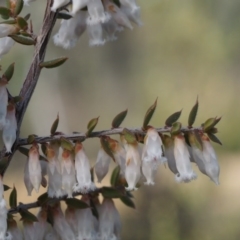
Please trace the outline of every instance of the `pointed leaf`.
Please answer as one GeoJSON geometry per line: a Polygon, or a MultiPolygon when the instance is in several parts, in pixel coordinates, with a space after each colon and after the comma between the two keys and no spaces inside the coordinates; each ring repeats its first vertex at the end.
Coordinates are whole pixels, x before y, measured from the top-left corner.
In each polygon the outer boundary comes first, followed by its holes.
{"type": "Polygon", "coordinates": [[[221,117],[219,118],[215,117],[217,118],[209,118],[208,121],[207,119],[203,125],[203,131],[206,132],[210,131],[221,119],[221,117]]]}
{"type": "Polygon", "coordinates": [[[147,129],[146,128],[148,125],[155,111],[157,104],[157,98],[154,103],[147,111],[144,118],[143,125],[143,129],[147,129]]]}
{"type": "Polygon", "coordinates": [[[10,194],[9,199],[9,204],[11,208],[13,208],[17,207],[17,192],[15,187],[14,185],[13,189],[10,194]]]}
{"type": "Polygon", "coordinates": [[[188,122],[188,126],[191,127],[192,127],[192,126],[194,123],[197,115],[199,103],[198,102],[198,98],[195,104],[191,110],[190,114],[189,115],[188,122]]]}
{"type": "Polygon", "coordinates": [[[222,142],[216,137],[217,136],[211,133],[207,133],[207,134],[211,141],[212,141],[221,145],[222,145],[222,142]]]}
{"type": "Polygon", "coordinates": [[[50,69],[48,68],[53,68],[57,67],[61,65],[67,60],[68,60],[68,57],[61,57],[63,58],[58,58],[53,60],[47,61],[40,63],[40,67],[42,68],[46,68],[50,69]]]}
{"type": "Polygon", "coordinates": [[[24,4],[23,0],[17,0],[16,3],[15,8],[13,12],[14,16],[18,16],[21,12],[24,4]]]}
{"type": "Polygon", "coordinates": [[[63,137],[60,138],[61,143],[61,147],[64,149],[66,149],[70,151],[72,151],[74,148],[73,144],[67,139],[66,139],[63,137]]]}
{"type": "Polygon", "coordinates": [[[173,123],[177,121],[181,115],[182,111],[183,110],[176,112],[171,115],[166,119],[165,124],[166,126],[171,127],[173,123]]]}
{"type": "Polygon", "coordinates": [[[11,10],[8,8],[0,6],[0,14],[3,19],[8,19],[9,18],[11,14],[11,10]]]}
{"type": "Polygon", "coordinates": [[[19,210],[19,212],[21,216],[21,220],[23,220],[31,222],[38,222],[38,221],[37,217],[27,210],[23,208],[19,210]]]}
{"type": "Polygon", "coordinates": [[[25,30],[27,30],[28,26],[28,25],[27,21],[23,18],[19,16],[18,16],[16,20],[18,25],[20,28],[20,29],[25,30]]]}
{"type": "Polygon", "coordinates": [[[112,173],[111,177],[110,182],[112,186],[116,186],[119,178],[120,172],[120,166],[116,166],[118,167],[115,167],[112,173]]]}
{"type": "Polygon", "coordinates": [[[48,198],[48,193],[47,192],[43,193],[43,194],[39,196],[37,200],[38,200],[39,205],[42,205],[47,202],[48,198]]]}
{"type": "Polygon", "coordinates": [[[176,122],[172,124],[171,133],[171,135],[178,135],[181,131],[182,124],[180,122],[176,122]]]}
{"type": "Polygon", "coordinates": [[[110,145],[109,138],[108,136],[102,136],[100,139],[101,145],[103,149],[113,160],[114,162],[115,160],[115,158],[110,145]]]}
{"type": "Polygon", "coordinates": [[[51,135],[54,135],[58,127],[59,121],[59,114],[58,114],[56,119],[53,123],[50,131],[51,135]]]}
{"type": "Polygon", "coordinates": [[[86,132],[86,136],[89,136],[92,132],[96,126],[98,122],[99,117],[95,118],[94,118],[90,120],[87,126],[88,131],[86,132]]]}
{"type": "Polygon", "coordinates": [[[126,110],[121,112],[115,116],[112,122],[112,128],[118,128],[121,124],[125,118],[128,112],[127,108],[126,110]]]}
{"type": "Polygon", "coordinates": [[[124,196],[119,199],[127,206],[134,209],[136,208],[134,203],[131,198],[127,197],[128,196],[124,196]]]}
{"type": "Polygon", "coordinates": [[[9,35],[9,37],[11,37],[14,41],[23,45],[35,45],[36,41],[33,39],[29,37],[27,37],[20,35],[14,34],[16,35],[9,35]]]}
{"type": "Polygon", "coordinates": [[[42,175],[42,179],[41,183],[42,187],[46,188],[47,186],[47,179],[43,176],[42,175]]]}
{"type": "Polygon", "coordinates": [[[28,14],[24,17],[25,21],[28,21],[30,19],[31,15],[30,13],[28,14]]]}
{"type": "Polygon", "coordinates": [[[59,19],[61,19],[68,20],[72,18],[72,15],[69,14],[65,12],[58,12],[57,17],[59,19]]]}
{"type": "Polygon", "coordinates": [[[110,187],[102,187],[101,192],[104,198],[120,198],[124,196],[124,195],[120,190],[110,187]]]}
{"type": "Polygon", "coordinates": [[[46,144],[41,144],[41,149],[44,155],[47,156],[47,149],[46,144]]]}
{"type": "Polygon", "coordinates": [[[29,155],[29,149],[23,147],[19,147],[18,149],[20,152],[21,153],[26,156],[28,157],[29,155]]]}
{"type": "Polygon", "coordinates": [[[10,187],[4,184],[3,187],[4,187],[4,191],[9,191],[7,190],[12,189],[10,187]]]}
{"type": "Polygon", "coordinates": [[[4,171],[8,165],[8,159],[9,158],[5,157],[1,159],[0,160],[0,173],[4,172],[4,171]]]}
{"type": "Polygon", "coordinates": [[[9,81],[10,81],[14,73],[14,67],[15,63],[13,63],[10,65],[9,66],[5,72],[4,71],[3,78],[6,78],[8,82],[9,81]]]}
{"type": "Polygon", "coordinates": [[[89,207],[89,205],[83,201],[76,198],[69,198],[65,200],[66,204],[73,208],[80,209],[90,208],[89,207]]]}
{"type": "Polygon", "coordinates": [[[137,142],[136,139],[135,135],[128,130],[129,129],[124,128],[122,133],[124,137],[128,144],[135,144],[137,142]]]}
{"type": "Polygon", "coordinates": [[[90,199],[90,205],[93,216],[97,217],[95,218],[98,219],[99,219],[99,214],[97,209],[92,199],[90,199]]]}

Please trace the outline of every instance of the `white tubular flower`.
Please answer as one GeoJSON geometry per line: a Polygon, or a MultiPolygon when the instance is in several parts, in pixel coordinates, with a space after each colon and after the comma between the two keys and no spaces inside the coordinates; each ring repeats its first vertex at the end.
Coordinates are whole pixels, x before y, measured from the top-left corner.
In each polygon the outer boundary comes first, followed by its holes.
{"type": "Polygon", "coordinates": [[[120,236],[119,235],[121,227],[121,223],[119,214],[116,208],[112,199],[107,199],[105,198],[102,203],[99,213],[99,239],[104,240],[109,240],[109,239],[114,240],[121,239],[119,238],[120,236]]]}
{"type": "Polygon", "coordinates": [[[85,11],[79,11],[74,17],[68,20],[63,20],[62,19],[60,28],[58,32],[53,38],[54,42],[56,46],[60,46],[66,49],[68,49],[73,48],[76,44],[80,36],[82,35],[86,28],[86,22],[87,12],[85,11]]]}
{"type": "Polygon", "coordinates": [[[73,187],[75,185],[76,181],[75,170],[72,156],[71,155],[70,151],[64,149],[62,155],[62,187],[66,192],[68,196],[68,198],[72,197],[73,187]]]}
{"type": "Polygon", "coordinates": [[[8,219],[8,232],[10,233],[11,237],[12,240],[23,240],[22,232],[21,231],[18,227],[16,221],[14,219],[10,219],[9,221],[8,219]]]}
{"type": "Polygon", "coordinates": [[[38,220],[38,222],[34,222],[35,234],[35,238],[36,240],[40,240],[44,239],[44,238],[48,231],[49,225],[47,222],[47,209],[45,208],[40,208],[39,212],[37,216],[38,220]]]}
{"type": "Polygon", "coordinates": [[[139,153],[138,149],[138,145],[137,142],[134,144],[128,144],[126,156],[126,162],[125,177],[128,184],[128,187],[125,189],[129,191],[133,190],[137,190],[136,186],[141,176],[140,168],[141,166],[141,162],[139,153]]]}
{"type": "Polygon", "coordinates": [[[80,11],[80,9],[81,9],[87,6],[88,2],[88,0],[72,0],[72,9],[71,14],[74,15],[80,11]]]}
{"type": "Polygon", "coordinates": [[[87,24],[90,25],[95,25],[101,23],[103,23],[109,21],[110,17],[110,15],[106,12],[105,11],[101,0],[88,0],[87,6],[88,10],[89,16],[87,20],[87,24]]]}
{"type": "Polygon", "coordinates": [[[28,196],[32,196],[31,195],[33,189],[33,186],[30,179],[29,168],[29,160],[28,158],[24,168],[24,183],[28,193],[28,196]]]}
{"type": "Polygon", "coordinates": [[[120,166],[120,174],[124,175],[125,174],[126,164],[125,166],[126,158],[126,152],[124,148],[120,145],[118,141],[115,141],[115,143],[113,149],[113,154],[117,164],[120,166]]]}
{"type": "Polygon", "coordinates": [[[0,38],[0,59],[1,59],[3,55],[7,54],[11,49],[15,43],[15,42],[12,38],[8,37],[2,37],[4,38],[0,38]]]}
{"type": "Polygon", "coordinates": [[[159,165],[164,163],[168,160],[163,156],[162,143],[162,141],[157,131],[153,128],[149,128],[145,137],[144,141],[144,145],[142,155],[142,159],[143,163],[142,168],[143,173],[147,181],[144,183],[147,185],[154,185],[154,179],[159,165]]]}
{"type": "Polygon", "coordinates": [[[77,226],[76,210],[76,209],[71,207],[68,205],[65,211],[65,218],[67,222],[71,228],[75,235],[76,235],[78,231],[77,226]]]}
{"type": "Polygon", "coordinates": [[[13,24],[9,24],[1,23],[0,26],[0,38],[2,38],[7,37],[7,36],[18,32],[19,30],[17,26],[13,24]]]}
{"type": "Polygon", "coordinates": [[[36,232],[34,227],[34,223],[33,222],[25,221],[24,219],[23,224],[23,231],[24,239],[27,240],[36,240],[36,232]]]}
{"type": "Polygon", "coordinates": [[[67,222],[64,217],[64,215],[60,207],[55,207],[53,210],[53,217],[54,221],[53,228],[58,235],[61,236],[61,240],[76,240],[76,238],[72,230],[67,222]]]}
{"type": "Polygon", "coordinates": [[[202,135],[201,138],[202,138],[203,146],[203,159],[206,173],[213,182],[217,185],[219,185],[219,179],[220,167],[217,158],[216,154],[212,146],[208,137],[204,135],[202,135]]]}
{"type": "Polygon", "coordinates": [[[110,157],[101,147],[100,150],[99,150],[95,166],[94,165],[95,172],[97,176],[99,184],[102,180],[107,174],[109,169],[109,166],[111,159],[110,157]]]}
{"type": "Polygon", "coordinates": [[[13,145],[16,139],[17,122],[16,120],[15,111],[15,107],[13,104],[9,104],[7,108],[7,112],[6,119],[7,125],[6,123],[3,129],[3,136],[2,134],[4,145],[5,143],[6,150],[7,152],[11,152],[12,145],[13,145]]]}
{"type": "Polygon", "coordinates": [[[113,19],[114,19],[116,23],[124,27],[126,27],[130,29],[134,29],[133,28],[128,18],[118,6],[112,2],[108,0],[104,0],[103,3],[105,8],[113,19]]]}
{"type": "Polygon", "coordinates": [[[102,24],[102,27],[105,33],[105,37],[106,41],[113,41],[117,40],[117,38],[116,34],[119,32],[123,31],[124,28],[118,25],[114,19],[112,18],[107,22],[102,24]]]}
{"type": "Polygon", "coordinates": [[[192,180],[197,178],[197,176],[195,172],[193,170],[190,161],[190,157],[185,141],[184,137],[181,135],[177,135],[179,136],[175,136],[174,141],[174,155],[176,162],[176,166],[179,173],[180,174],[175,175],[176,177],[176,181],[181,182],[189,182],[192,180]]]}
{"type": "Polygon", "coordinates": [[[103,40],[103,34],[102,25],[99,23],[95,23],[97,24],[92,24],[87,26],[88,33],[89,37],[89,45],[91,46],[95,46],[104,45],[106,41],[105,40],[104,38],[103,40]]]}
{"type": "Polygon", "coordinates": [[[139,26],[142,26],[143,24],[141,20],[140,11],[140,7],[134,8],[136,9],[132,11],[131,8],[130,8],[123,6],[122,5],[121,9],[123,12],[129,19],[131,21],[139,26]]]}
{"type": "Polygon", "coordinates": [[[46,236],[44,240],[61,240],[57,233],[56,233],[54,229],[52,229],[46,236]]]}
{"type": "Polygon", "coordinates": [[[139,9],[139,6],[137,5],[135,0],[120,0],[121,6],[123,6],[127,8],[132,12],[134,12],[139,9]]]}
{"type": "Polygon", "coordinates": [[[57,9],[69,3],[69,0],[54,0],[53,4],[51,8],[51,10],[55,12],[57,9]]]}
{"type": "Polygon", "coordinates": [[[79,142],[77,142],[75,146],[75,165],[77,182],[78,182],[74,188],[75,191],[78,191],[83,193],[87,193],[90,191],[95,189],[96,188],[94,183],[92,182],[91,177],[90,166],[89,161],[84,151],[82,144],[79,142]]]}
{"type": "Polygon", "coordinates": [[[62,191],[62,180],[61,169],[59,161],[56,154],[58,153],[53,147],[49,146],[47,146],[47,153],[48,165],[47,169],[49,182],[48,187],[48,196],[51,197],[58,197],[62,196],[63,192],[62,191]]]}
{"type": "MultiPolygon", "coordinates": [[[[6,123],[7,108],[8,102],[8,95],[6,85],[9,82],[7,81],[8,80],[2,79],[0,81],[0,130],[2,130],[6,123]]],[[[1,38],[0,40],[1,42],[1,38]]]]}
{"type": "MultiPolygon", "coordinates": [[[[77,209],[76,212],[77,223],[78,235],[78,240],[85,240],[85,239],[89,240],[93,240],[97,239],[96,236],[97,235],[95,227],[95,218],[92,214],[92,212],[90,208],[85,208],[87,209],[77,209]]],[[[81,200],[89,204],[87,197],[83,196],[81,200]]]]}
{"type": "Polygon", "coordinates": [[[29,156],[28,167],[30,182],[32,183],[33,187],[34,188],[36,192],[38,192],[41,184],[42,179],[42,175],[40,162],[39,157],[39,152],[38,148],[39,148],[37,144],[33,144],[29,151],[29,156]]]}

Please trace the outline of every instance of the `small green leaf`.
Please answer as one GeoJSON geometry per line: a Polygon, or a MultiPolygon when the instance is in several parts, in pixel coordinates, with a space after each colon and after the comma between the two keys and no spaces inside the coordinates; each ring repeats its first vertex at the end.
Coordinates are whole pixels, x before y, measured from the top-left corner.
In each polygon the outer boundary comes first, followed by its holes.
{"type": "Polygon", "coordinates": [[[31,144],[34,143],[36,135],[34,134],[32,134],[28,136],[27,141],[30,145],[31,144]]]}
{"type": "Polygon", "coordinates": [[[104,198],[120,198],[124,196],[124,195],[120,190],[110,187],[102,187],[101,192],[104,198]]]}
{"type": "Polygon", "coordinates": [[[64,12],[58,12],[57,17],[59,19],[61,19],[68,20],[72,18],[72,15],[69,14],[64,12]]]}
{"type": "Polygon", "coordinates": [[[221,120],[221,116],[220,118],[215,117],[217,118],[209,118],[208,121],[207,119],[203,125],[203,130],[204,132],[208,132],[221,120]]]}
{"type": "Polygon", "coordinates": [[[66,149],[70,151],[72,151],[74,148],[73,144],[67,139],[66,139],[63,137],[60,138],[61,143],[61,147],[64,149],[66,149]]]}
{"type": "Polygon", "coordinates": [[[144,118],[143,125],[143,129],[147,129],[146,128],[148,125],[155,111],[157,104],[157,98],[154,103],[147,111],[144,118]]]}
{"type": "Polygon", "coordinates": [[[169,135],[163,134],[163,139],[162,137],[163,143],[165,148],[169,148],[173,146],[174,145],[174,141],[173,140],[169,135]]]}
{"type": "Polygon", "coordinates": [[[18,16],[21,12],[24,4],[23,0],[17,0],[16,3],[15,8],[13,12],[14,16],[18,16]]]}
{"type": "Polygon", "coordinates": [[[116,186],[119,178],[120,172],[120,166],[116,166],[118,167],[115,167],[112,173],[111,177],[110,182],[112,186],[116,186]]]}
{"type": "Polygon", "coordinates": [[[61,57],[63,58],[58,58],[53,60],[47,61],[40,63],[40,67],[43,68],[48,68],[46,69],[53,68],[57,67],[61,65],[67,60],[69,59],[66,57],[61,57]]]}
{"type": "Polygon", "coordinates": [[[30,13],[28,14],[24,17],[25,21],[28,21],[30,19],[31,15],[30,13]]]}
{"type": "Polygon", "coordinates": [[[80,209],[90,208],[89,207],[89,205],[83,201],[76,198],[69,198],[65,200],[66,204],[73,208],[80,209]]]}
{"type": "Polygon", "coordinates": [[[115,159],[114,155],[110,146],[109,139],[109,137],[107,136],[101,136],[100,140],[101,144],[101,145],[103,149],[113,160],[114,162],[115,160],[115,159]]]}
{"type": "Polygon", "coordinates": [[[37,217],[27,210],[23,208],[19,210],[19,212],[21,216],[21,220],[23,220],[31,222],[38,222],[38,221],[37,217]]]}
{"type": "Polygon", "coordinates": [[[86,136],[89,136],[92,132],[96,126],[98,122],[99,117],[95,118],[94,118],[90,120],[87,126],[88,131],[86,132],[86,136]]]}
{"type": "Polygon", "coordinates": [[[211,133],[207,133],[207,134],[211,141],[212,141],[221,145],[222,145],[222,142],[216,137],[217,136],[211,133]]]}
{"type": "Polygon", "coordinates": [[[10,81],[14,73],[14,67],[15,63],[13,63],[10,65],[9,66],[5,72],[4,71],[3,78],[6,78],[8,82],[9,81],[10,81]]]}
{"type": "Polygon", "coordinates": [[[58,113],[57,117],[53,123],[50,131],[51,135],[54,135],[58,127],[59,121],[59,115],[58,113]]]}
{"type": "Polygon", "coordinates": [[[0,6],[0,14],[3,19],[9,19],[9,18],[11,14],[11,10],[8,8],[0,6]]]}
{"type": "Polygon", "coordinates": [[[136,208],[134,203],[131,198],[127,197],[128,196],[124,196],[119,199],[127,206],[134,209],[136,208]]]}
{"type": "Polygon", "coordinates": [[[183,110],[176,112],[171,115],[166,119],[165,124],[166,126],[171,127],[173,123],[177,121],[181,115],[182,111],[183,110]]]}
{"type": "Polygon", "coordinates": [[[9,158],[5,157],[1,159],[0,160],[0,173],[4,172],[4,171],[8,165],[8,159],[9,158]]]}
{"type": "Polygon", "coordinates": [[[47,148],[46,144],[42,143],[44,144],[41,144],[41,149],[44,155],[47,156],[47,148]]]}
{"type": "Polygon", "coordinates": [[[128,144],[133,144],[137,143],[135,135],[128,130],[129,129],[124,128],[122,133],[124,137],[128,144]]]}
{"type": "Polygon", "coordinates": [[[92,199],[90,199],[90,205],[93,216],[97,217],[95,218],[98,219],[99,219],[99,214],[97,209],[92,199]]]}
{"type": "Polygon", "coordinates": [[[42,175],[42,179],[41,183],[42,187],[46,188],[47,186],[47,179],[43,176],[42,175]]]}
{"type": "Polygon", "coordinates": [[[27,21],[23,18],[19,16],[18,16],[16,20],[18,25],[20,29],[25,30],[27,30],[28,26],[28,25],[27,21]]]}
{"type": "Polygon", "coordinates": [[[4,191],[9,191],[7,190],[12,189],[10,187],[4,184],[3,187],[4,187],[4,191]]]}
{"type": "Polygon", "coordinates": [[[39,205],[41,205],[41,206],[47,202],[48,198],[48,193],[46,192],[44,193],[43,194],[39,196],[37,200],[38,200],[39,205]]]}
{"type": "Polygon", "coordinates": [[[172,125],[171,131],[171,135],[178,135],[181,131],[182,124],[179,122],[174,122],[172,125]]]}
{"type": "Polygon", "coordinates": [[[197,115],[199,103],[198,104],[198,99],[197,99],[195,104],[191,110],[190,114],[189,115],[188,122],[188,126],[191,127],[192,127],[192,126],[194,123],[197,115]]]}
{"type": "Polygon", "coordinates": [[[127,108],[126,110],[121,112],[115,116],[112,122],[112,128],[118,128],[121,124],[125,118],[128,112],[127,108]]]}
{"type": "Polygon", "coordinates": [[[14,41],[23,45],[35,45],[36,41],[33,39],[29,37],[27,37],[20,35],[15,34],[13,35],[9,35],[9,37],[11,37],[14,41]]]}
{"type": "Polygon", "coordinates": [[[15,187],[14,185],[13,189],[10,194],[9,199],[9,204],[11,208],[13,208],[17,207],[17,192],[15,187]]]}
{"type": "Polygon", "coordinates": [[[26,156],[28,157],[29,155],[29,149],[23,147],[19,147],[18,149],[20,152],[21,153],[26,156]]]}

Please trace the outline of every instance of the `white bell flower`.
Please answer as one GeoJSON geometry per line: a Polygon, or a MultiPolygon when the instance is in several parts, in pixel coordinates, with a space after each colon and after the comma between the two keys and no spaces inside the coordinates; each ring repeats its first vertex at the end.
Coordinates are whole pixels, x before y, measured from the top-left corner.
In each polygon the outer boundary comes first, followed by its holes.
{"type": "Polygon", "coordinates": [[[69,3],[70,0],[54,0],[53,4],[51,8],[51,10],[55,12],[57,9],[69,3]]]}
{"type": "Polygon", "coordinates": [[[87,6],[88,2],[88,0],[72,0],[72,9],[71,14],[74,15],[80,11],[80,9],[81,9],[87,6]]]}
{"type": "Polygon", "coordinates": [[[15,42],[12,38],[8,37],[2,37],[4,38],[0,38],[0,59],[1,59],[3,55],[7,54],[11,49],[15,43],[15,42]]]}
{"type": "Polygon", "coordinates": [[[24,170],[24,183],[28,193],[28,196],[32,196],[31,195],[33,189],[33,185],[30,179],[29,168],[29,158],[28,158],[25,165],[24,170]]]}
{"type": "Polygon", "coordinates": [[[19,30],[17,26],[13,24],[0,23],[0,38],[2,38],[7,37],[7,36],[18,32],[18,30],[19,30]]]}
{"type": "Polygon", "coordinates": [[[102,25],[100,23],[96,23],[94,24],[88,25],[87,27],[89,38],[89,45],[91,46],[95,46],[104,45],[106,41],[103,36],[103,32],[102,25]]]}
{"type": "MultiPolygon", "coordinates": [[[[1,131],[6,124],[7,107],[8,103],[8,94],[6,86],[7,82],[8,84],[7,80],[1,79],[0,82],[0,129],[1,131]]],[[[1,38],[0,40],[1,42],[1,38]]]]}

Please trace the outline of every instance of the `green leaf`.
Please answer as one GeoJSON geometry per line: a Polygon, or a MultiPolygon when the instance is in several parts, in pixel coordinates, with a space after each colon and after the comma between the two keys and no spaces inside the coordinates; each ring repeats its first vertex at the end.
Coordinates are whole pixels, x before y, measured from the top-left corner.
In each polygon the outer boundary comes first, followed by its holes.
{"type": "Polygon", "coordinates": [[[98,122],[99,117],[95,118],[94,118],[90,120],[87,126],[88,131],[86,132],[86,136],[89,136],[92,132],[96,126],[98,122]]]}
{"type": "Polygon", "coordinates": [[[13,35],[9,35],[9,37],[11,37],[14,41],[23,45],[35,45],[36,41],[33,39],[29,37],[27,37],[20,35],[15,34],[13,35]]]}
{"type": "Polygon", "coordinates": [[[124,196],[124,195],[120,190],[110,187],[102,187],[101,192],[104,198],[120,198],[124,196]]]}
{"type": "Polygon", "coordinates": [[[61,65],[67,60],[68,60],[68,57],[61,57],[63,58],[58,58],[53,60],[47,61],[40,63],[40,67],[42,68],[46,68],[48,69],[57,67],[61,65]]]}
{"type": "Polygon", "coordinates": [[[72,18],[72,15],[69,14],[64,12],[58,12],[57,17],[59,19],[61,19],[68,20],[72,18]]]}
{"type": "Polygon", "coordinates": [[[207,119],[203,125],[203,130],[204,132],[208,132],[221,120],[221,116],[220,118],[215,117],[217,118],[209,118],[208,121],[207,119]]]}
{"type": "Polygon", "coordinates": [[[23,208],[19,210],[19,212],[21,216],[21,220],[23,220],[31,222],[38,222],[38,221],[37,217],[27,210],[23,208]]]}
{"type": "Polygon", "coordinates": [[[47,156],[47,148],[46,144],[42,143],[44,144],[41,144],[41,149],[44,155],[47,156]]]}
{"type": "Polygon", "coordinates": [[[222,145],[222,142],[216,137],[217,136],[211,133],[207,133],[207,134],[211,141],[212,141],[221,145],[222,145]]]}
{"type": "Polygon", "coordinates": [[[14,187],[10,194],[9,199],[9,204],[11,208],[13,208],[17,207],[17,192],[15,186],[14,187]]]}
{"type": "Polygon", "coordinates": [[[51,135],[54,135],[55,134],[58,127],[59,121],[59,115],[58,113],[57,117],[53,123],[50,131],[51,135]]]}
{"type": "Polygon", "coordinates": [[[143,129],[147,129],[146,128],[148,125],[155,111],[157,104],[157,98],[154,103],[147,111],[144,118],[143,125],[143,129]]]}
{"type": "Polygon", "coordinates": [[[66,204],[73,208],[80,209],[90,208],[89,207],[89,205],[83,201],[76,198],[69,198],[65,200],[66,204]]]}
{"type": "Polygon", "coordinates": [[[182,111],[183,110],[176,112],[171,115],[166,119],[165,124],[166,126],[171,127],[173,123],[177,121],[181,115],[182,111]]]}
{"type": "Polygon", "coordinates": [[[16,4],[15,8],[13,12],[14,16],[18,16],[21,12],[24,4],[23,0],[17,0],[16,3],[16,4]]]}
{"type": "Polygon", "coordinates": [[[101,145],[103,149],[113,160],[114,162],[115,160],[115,159],[114,155],[110,146],[109,139],[109,137],[107,136],[101,136],[100,139],[101,145]]]}
{"type": "Polygon", "coordinates": [[[124,137],[128,144],[133,144],[137,143],[135,135],[128,130],[129,129],[124,128],[122,133],[124,137]]]}
{"type": "Polygon", "coordinates": [[[182,124],[180,122],[176,122],[172,124],[171,133],[171,135],[178,135],[181,131],[182,124]]]}
{"type": "Polygon", "coordinates": [[[4,172],[4,171],[8,165],[8,157],[3,157],[5,158],[0,159],[0,173],[4,172]]]}
{"type": "Polygon", "coordinates": [[[22,147],[20,147],[18,148],[19,152],[28,157],[29,155],[29,149],[22,147]]]}
{"type": "Polygon", "coordinates": [[[121,112],[115,116],[112,122],[112,128],[118,128],[121,124],[125,118],[128,112],[127,108],[126,110],[121,112]]]}
{"type": "Polygon", "coordinates": [[[19,16],[18,16],[16,20],[18,25],[20,28],[20,29],[25,30],[28,28],[28,24],[26,20],[23,18],[19,16]]]}
{"type": "Polygon", "coordinates": [[[124,196],[119,199],[127,206],[134,209],[136,208],[134,203],[131,198],[127,197],[128,196],[124,196]]]}
{"type": "Polygon", "coordinates": [[[35,142],[35,139],[36,135],[34,134],[32,134],[28,136],[27,141],[30,145],[31,144],[35,142]]]}
{"type": "Polygon", "coordinates": [[[28,14],[24,17],[25,21],[28,21],[30,19],[31,15],[30,13],[28,14]]]}
{"type": "Polygon", "coordinates": [[[4,191],[9,191],[7,190],[12,189],[10,187],[4,184],[3,187],[4,187],[4,191]]]}
{"type": "Polygon", "coordinates": [[[113,1],[120,9],[121,5],[121,4],[119,0],[113,0],[113,1]]]}
{"type": "Polygon", "coordinates": [[[72,151],[74,148],[73,144],[67,139],[66,139],[63,137],[60,138],[61,143],[61,147],[64,149],[66,149],[70,151],[72,151]]]}
{"type": "Polygon", "coordinates": [[[10,81],[14,73],[14,67],[15,63],[13,63],[10,65],[9,66],[5,72],[4,71],[3,78],[6,78],[8,82],[9,81],[10,81]]]}
{"type": "Polygon", "coordinates": [[[99,214],[97,209],[92,199],[90,199],[90,205],[93,216],[97,217],[95,218],[98,219],[99,219],[99,214]]]}
{"type": "Polygon", "coordinates": [[[195,104],[191,110],[189,115],[188,122],[188,126],[191,127],[192,127],[192,126],[194,123],[197,115],[199,103],[198,104],[198,99],[197,99],[195,104]]]}
{"type": "Polygon", "coordinates": [[[43,194],[39,196],[37,200],[38,200],[39,204],[39,205],[43,206],[42,205],[47,202],[48,198],[48,193],[47,192],[43,193],[43,194]]]}
{"type": "Polygon", "coordinates": [[[118,167],[115,167],[112,173],[111,177],[110,182],[112,186],[116,186],[119,178],[120,172],[120,166],[116,166],[118,167]]]}
{"type": "Polygon", "coordinates": [[[11,10],[8,8],[0,6],[0,14],[3,19],[9,19],[9,18],[11,14],[11,10]]]}

